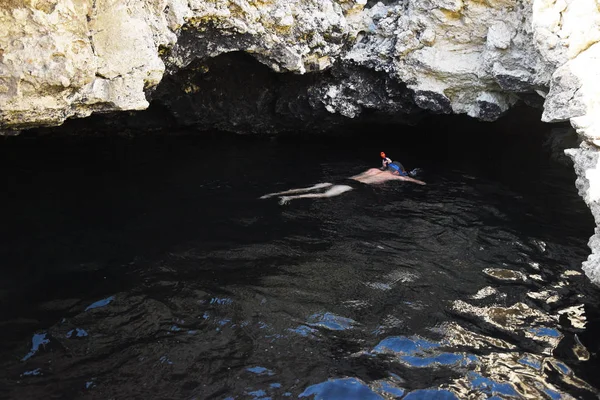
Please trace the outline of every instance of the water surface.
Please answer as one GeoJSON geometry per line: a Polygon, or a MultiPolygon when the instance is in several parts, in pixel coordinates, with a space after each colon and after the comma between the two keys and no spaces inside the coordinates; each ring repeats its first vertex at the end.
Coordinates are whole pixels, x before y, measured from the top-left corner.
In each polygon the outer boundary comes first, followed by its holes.
{"type": "Polygon", "coordinates": [[[1,290],[0,394],[8,398],[76,398],[247,399],[318,398],[329,399],[596,398],[599,293],[582,274],[580,264],[588,255],[586,244],[594,225],[590,214],[573,187],[574,176],[569,168],[550,161],[545,153],[512,148],[505,142],[476,154],[449,143],[410,148],[401,141],[382,146],[384,142],[299,140],[271,141],[166,138],[130,140],[21,140],[4,143],[2,158],[5,194],[2,199],[1,290]],[[275,199],[259,200],[266,193],[323,182],[336,182],[378,164],[381,149],[410,168],[423,167],[426,187],[394,182],[375,187],[361,185],[337,198],[296,200],[283,207],[275,199]]]}

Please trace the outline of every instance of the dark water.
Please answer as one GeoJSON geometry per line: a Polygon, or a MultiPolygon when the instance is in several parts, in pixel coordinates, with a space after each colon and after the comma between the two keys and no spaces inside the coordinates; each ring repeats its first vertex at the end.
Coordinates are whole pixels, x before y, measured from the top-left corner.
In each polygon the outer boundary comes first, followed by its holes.
{"type": "Polygon", "coordinates": [[[3,398],[184,399],[280,399],[301,397],[331,399],[405,398],[410,399],[493,398],[597,398],[599,312],[600,294],[581,273],[580,264],[588,255],[586,243],[593,230],[592,216],[575,192],[571,169],[549,160],[536,141],[488,137],[483,146],[476,135],[457,140],[445,135],[417,143],[374,136],[367,143],[362,139],[259,141],[236,139],[51,140],[4,141],[2,151],[1,301],[0,394],[3,398]],[[426,187],[394,182],[375,187],[356,185],[356,189],[333,199],[298,199],[283,207],[274,199],[258,200],[265,193],[343,179],[378,164],[381,149],[410,168],[422,167],[426,187]]]}

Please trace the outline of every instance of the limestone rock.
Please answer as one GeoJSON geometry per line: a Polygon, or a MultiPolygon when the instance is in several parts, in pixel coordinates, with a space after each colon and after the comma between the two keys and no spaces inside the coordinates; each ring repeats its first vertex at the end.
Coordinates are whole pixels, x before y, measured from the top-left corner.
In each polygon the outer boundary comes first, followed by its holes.
{"type": "Polygon", "coordinates": [[[438,112],[464,113],[487,121],[496,119],[518,100],[514,93],[532,92],[537,88],[547,85],[553,69],[545,63],[537,49],[532,45],[533,33],[530,27],[532,11],[518,1],[469,2],[467,6],[462,0],[443,1],[413,1],[385,6],[381,2],[364,12],[364,30],[369,33],[354,45],[343,59],[389,73],[407,84],[415,93],[415,101],[421,107],[438,112]]]}
{"type": "MultiPolygon", "coordinates": [[[[548,61],[534,43],[534,26],[550,26],[556,7],[533,7],[518,0],[497,0],[467,3],[462,0],[415,0],[387,5],[380,3],[366,9],[366,0],[276,0],[265,2],[250,0],[146,0],[135,2],[116,0],[13,0],[0,6],[0,20],[7,29],[0,35],[0,89],[1,129],[60,124],[65,118],[86,116],[95,111],[139,110],[148,107],[148,99],[166,73],[175,73],[197,61],[236,51],[246,52],[275,71],[301,74],[329,69],[338,64],[362,67],[386,74],[412,91],[415,104],[433,112],[463,113],[486,120],[494,120],[517,101],[516,93],[532,93],[547,86],[551,74],[558,65],[548,61]],[[547,19],[536,25],[532,18],[536,9],[547,19]]],[[[334,84],[328,89],[315,91],[322,94],[321,102],[332,112],[350,118],[361,115],[362,92],[334,89],[334,84]]],[[[382,95],[381,102],[368,107],[385,110],[393,109],[382,95]]],[[[582,48],[583,42],[579,40],[572,48],[582,48]]]]}
{"type": "Polygon", "coordinates": [[[583,269],[591,280],[596,283],[600,283],[600,228],[598,227],[600,223],[600,151],[596,146],[583,142],[579,149],[569,149],[564,151],[573,161],[575,170],[578,177],[575,183],[579,193],[590,209],[595,220],[596,224],[595,232],[588,242],[588,246],[591,248],[592,252],[587,261],[583,263],[583,269]]]}
{"type": "Polygon", "coordinates": [[[159,56],[159,47],[175,43],[177,37],[169,28],[176,24],[177,17],[172,13],[164,13],[172,2],[166,1],[125,3],[117,0],[94,1],[88,0],[11,0],[0,5],[0,25],[4,28],[0,34],[0,127],[22,127],[59,124],[71,116],[82,117],[98,110],[128,110],[145,109],[148,105],[143,89],[157,85],[164,72],[164,65],[159,56]]]}
{"type": "MultiPolygon", "coordinates": [[[[0,104],[2,129],[59,124],[67,118],[85,116],[95,111],[140,110],[148,107],[148,98],[167,72],[172,74],[198,60],[204,60],[235,51],[246,52],[275,71],[301,74],[329,69],[338,64],[360,67],[383,73],[410,89],[415,104],[432,112],[463,113],[485,120],[495,120],[516,102],[521,94],[526,98],[534,93],[547,94],[544,118],[547,122],[571,119],[579,132],[594,140],[599,136],[594,118],[598,68],[588,68],[597,60],[600,16],[594,0],[535,0],[531,3],[514,0],[492,0],[484,2],[465,2],[461,0],[411,0],[401,3],[377,3],[366,9],[366,0],[276,0],[265,2],[250,0],[146,0],[135,2],[115,0],[12,0],[0,6],[0,21],[5,29],[0,35],[0,104]]],[[[326,90],[316,90],[323,96],[321,101],[329,111],[350,118],[361,115],[361,92],[335,89],[333,84],[326,90]]],[[[368,105],[377,109],[388,109],[389,102],[382,99],[381,103],[368,105]]]]}

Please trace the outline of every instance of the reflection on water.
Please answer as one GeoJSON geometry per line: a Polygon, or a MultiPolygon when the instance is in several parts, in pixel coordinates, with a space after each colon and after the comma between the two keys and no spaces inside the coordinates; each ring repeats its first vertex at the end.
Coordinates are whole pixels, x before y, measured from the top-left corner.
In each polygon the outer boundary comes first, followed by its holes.
{"type": "Polygon", "coordinates": [[[579,264],[587,255],[586,241],[593,226],[587,210],[572,188],[571,173],[553,164],[519,165],[520,176],[489,175],[486,169],[429,161],[405,161],[411,167],[423,167],[427,187],[393,183],[374,188],[362,186],[335,199],[299,200],[283,207],[274,199],[259,200],[261,194],[325,181],[335,182],[371,166],[358,151],[333,153],[326,147],[297,155],[297,145],[240,143],[222,148],[204,148],[205,144],[167,142],[148,148],[132,144],[103,151],[76,146],[50,162],[44,148],[26,158],[5,160],[10,195],[4,199],[2,258],[11,268],[2,270],[2,394],[12,398],[128,398],[245,399],[314,398],[318,399],[595,398],[598,385],[592,378],[597,370],[599,293],[580,272],[579,264]],[[284,156],[284,168],[270,168],[284,156]]]}

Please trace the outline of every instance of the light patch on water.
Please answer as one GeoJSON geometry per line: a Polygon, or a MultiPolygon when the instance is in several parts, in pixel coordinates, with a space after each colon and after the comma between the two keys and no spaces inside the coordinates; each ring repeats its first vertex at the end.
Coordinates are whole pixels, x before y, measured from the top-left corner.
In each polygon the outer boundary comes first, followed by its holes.
{"type": "Polygon", "coordinates": [[[310,386],[303,391],[298,397],[300,398],[314,396],[312,399],[317,400],[383,400],[384,398],[373,391],[370,387],[360,380],[356,378],[344,378],[340,379],[331,379],[327,381],[310,386]]]}
{"type": "Polygon", "coordinates": [[[258,324],[258,328],[261,329],[265,329],[269,328],[269,325],[266,323],[262,321],[259,321],[258,324]]]}
{"type": "Polygon", "coordinates": [[[575,344],[573,348],[573,352],[578,359],[578,360],[583,361],[588,361],[590,357],[590,354],[586,347],[582,344],[577,334],[575,334],[574,337],[575,344]]]}
{"type": "Polygon", "coordinates": [[[547,327],[534,327],[536,328],[531,328],[527,331],[529,332],[536,336],[545,336],[553,338],[558,338],[562,337],[562,333],[555,329],[547,327]]]}
{"type": "Polygon", "coordinates": [[[97,301],[88,306],[85,310],[86,311],[93,309],[104,307],[111,303],[115,298],[115,296],[110,296],[110,297],[97,301]]]}
{"type": "Polygon", "coordinates": [[[568,271],[564,271],[560,276],[563,278],[565,278],[573,276],[581,276],[582,274],[581,272],[573,270],[566,270],[568,271]]]}
{"type": "Polygon", "coordinates": [[[213,299],[212,297],[209,303],[209,304],[214,305],[229,305],[233,303],[233,300],[228,298],[224,298],[214,297],[213,299]]]}
{"type": "Polygon", "coordinates": [[[332,313],[327,312],[323,314],[319,313],[311,315],[308,319],[308,325],[322,327],[331,330],[345,330],[352,329],[356,323],[355,321],[349,318],[339,316],[332,313]]]}
{"type": "Polygon", "coordinates": [[[36,368],[36,369],[28,371],[22,373],[21,376],[40,376],[44,374],[41,372],[41,368],[36,368]]]}
{"type": "Polygon", "coordinates": [[[477,307],[460,300],[456,300],[453,305],[453,309],[461,313],[469,314],[480,317],[487,322],[504,331],[513,331],[518,328],[527,328],[531,325],[528,322],[529,319],[533,319],[538,322],[553,322],[558,318],[549,316],[536,309],[534,309],[523,303],[516,303],[510,307],[491,306],[489,307],[477,307]]]}
{"type": "Polygon", "coordinates": [[[402,321],[396,317],[392,315],[389,315],[385,317],[385,318],[381,325],[380,325],[371,332],[376,335],[380,335],[387,331],[387,330],[399,327],[403,325],[402,321]]]}
{"type": "Polygon", "coordinates": [[[165,364],[172,365],[173,363],[166,355],[162,355],[164,356],[160,357],[159,361],[161,364],[165,364]]]}
{"type": "Polygon", "coordinates": [[[67,338],[71,338],[74,333],[76,337],[87,337],[88,335],[87,331],[83,330],[85,329],[76,328],[74,329],[69,331],[66,335],[67,338]]]}
{"type": "Polygon", "coordinates": [[[516,346],[504,340],[472,332],[466,329],[454,322],[444,324],[443,329],[445,336],[443,344],[458,347],[467,347],[479,350],[480,349],[489,349],[498,348],[512,351],[516,349],[516,346]]]}
{"type": "Polygon", "coordinates": [[[406,305],[410,308],[417,311],[421,310],[425,308],[425,305],[420,301],[405,301],[402,303],[406,305]]]}
{"type": "Polygon", "coordinates": [[[425,357],[411,356],[400,356],[399,359],[409,364],[410,366],[419,368],[432,366],[433,365],[458,365],[465,366],[477,362],[477,357],[470,355],[466,355],[458,353],[442,353],[437,355],[425,357]]]}
{"type": "Polygon", "coordinates": [[[413,367],[421,368],[436,365],[460,365],[465,366],[478,361],[475,356],[462,353],[437,352],[436,350],[442,345],[438,343],[433,342],[417,337],[410,338],[398,336],[396,337],[389,337],[383,340],[374,348],[372,352],[378,354],[392,354],[396,356],[398,360],[407,364],[413,367]]]}
{"type": "Polygon", "coordinates": [[[585,329],[587,321],[586,319],[584,306],[585,305],[581,304],[576,306],[572,306],[558,311],[558,315],[566,314],[573,327],[579,329],[585,329]]]}
{"type": "Polygon", "coordinates": [[[231,321],[231,319],[229,318],[223,318],[218,320],[217,319],[216,324],[220,326],[215,329],[218,331],[220,331],[221,327],[223,327],[230,323],[231,321]]]}
{"type": "Polygon", "coordinates": [[[497,289],[494,288],[490,286],[488,286],[479,290],[476,294],[471,296],[472,299],[476,299],[477,300],[485,298],[498,293],[497,289]]]}
{"type": "Polygon", "coordinates": [[[548,388],[547,388],[543,391],[553,400],[559,400],[563,398],[563,396],[558,392],[548,388]]]}
{"type": "Polygon", "coordinates": [[[389,273],[384,276],[384,282],[369,282],[365,283],[366,286],[373,289],[385,291],[390,290],[398,283],[407,283],[415,281],[418,277],[416,274],[402,270],[396,270],[389,273]]]}
{"type": "Polygon", "coordinates": [[[529,278],[534,280],[543,282],[544,280],[542,276],[538,274],[531,274],[533,275],[529,275],[529,278]]]}
{"type": "Polygon", "coordinates": [[[558,321],[558,316],[550,316],[536,309],[530,307],[523,303],[517,303],[510,307],[491,306],[487,307],[477,307],[469,304],[461,300],[455,300],[453,308],[460,313],[476,316],[500,330],[512,333],[522,333],[527,337],[546,344],[542,354],[550,355],[561,339],[562,334],[554,329],[545,325],[555,325],[558,321]],[[537,329],[531,328],[536,326],[541,327],[537,329]]]}
{"type": "Polygon", "coordinates": [[[544,241],[540,240],[532,240],[532,243],[537,247],[539,251],[543,253],[546,252],[547,245],[544,241]]]}
{"type": "Polygon", "coordinates": [[[393,289],[392,288],[392,286],[388,284],[384,283],[377,282],[371,283],[372,282],[368,282],[364,284],[371,289],[386,291],[393,289]]]}
{"type": "Polygon", "coordinates": [[[403,400],[454,400],[458,400],[457,396],[452,392],[447,390],[429,389],[422,389],[411,392],[406,395],[403,400]]]}
{"type": "MultiPolygon", "coordinates": [[[[463,376],[454,380],[449,387],[461,398],[471,398],[474,393],[483,395],[487,398],[520,398],[533,399],[544,398],[544,393],[547,388],[546,363],[550,361],[553,365],[557,362],[550,357],[543,357],[531,354],[519,355],[519,353],[492,353],[478,357],[480,362],[474,365],[474,369],[463,376]]],[[[580,382],[572,380],[573,384],[580,387],[580,382]]],[[[569,374],[565,376],[565,381],[569,378],[569,374]]],[[[558,371],[561,366],[555,366],[558,371]]]]}
{"type": "Polygon", "coordinates": [[[356,309],[361,309],[366,308],[370,306],[369,302],[365,300],[349,300],[341,303],[348,307],[350,307],[356,309]]]}
{"type": "Polygon", "coordinates": [[[417,274],[403,270],[395,270],[385,275],[386,280],[388,280],[391,284],[402,283],[406,283],[416,281],[419,277],[417,274]]]}
{"type": "Polygon", "coordinates": [[[574,375],[572,370],[568,366],[562,362],[552,358],[549,358],[547,361],[556,371],[560,373],[563,381],[570,385],[593,392],[598,392],[588,384],[574,375]]]}
{"type": "Polygon", "coordinates": [[[518,393],[512,385],[508,383],[500,383],[474,372],[470,372],[468,375],[471,384],[471,388],[490,395],[501,395],[513,397],[519,397],[518,393]]]}
{"type": "Polygon", "coordinates": [[[567,375],[571,374],[571,369],[563,363],[555,360],[552,360],[551,362],[554,367],[563,374],[567,375]]]}
{"type": "Polygon", "coordinates": [[[32,347],[29,353],[22,358],[22,361],[25,361],[34,356],[38,351],[40,347],[40,346],[44,346],[50,342],[50,340],[46,337],[47,333],[42,333],[40,334],[34,334],[32,340],[32,347]]]}
{"type": "Polygon", "coordinates": [[[248,392],[248,396],[249,395],[255,398],[253,399],[260,400],[258,399],[265,400],[270,400],[270,397],[266,397],[267,395],[267,394],[264,390],[260,389],[261,390],[257,390],[248,392]]]}
{"type": "Polygon", "coordinates": [[[419,337],[410,338],[401,336],[394,337],[389,337],[381,341],[372,351],[376,353],[391,353],[399,355],[412,355],[424,352],[424,351],[440,347],[439,343],[429,341],[419,337]]]}
{"type": "Polygon", "coordinates": [[[530,367],[535,369],[539,371],[541,371],[542,365],[542,361],[536,358],[535,359],[532,355],[528,355],[518,360],[519,363],[530,367]]]}
{"type": "Polygon", "coordinates": [[[308,326],[304,325],[301,325],[296,328],[292,329],[289,330],[302,336],[309,337],[307,336],[313,337],[313,334],[317,332],[317,330],[308,326]]]}
{"type": "Polygon", "coordinates": [[[387,397],[391,396],[394,398],[399,398],[403,396],[405,392],[405,390],[399,387],[392,383],[386,381],[382,381],[372,385],[376,392],[386,396],[387,397]]]}
{"type": "Polygon", "coordinates": [[[527,264],[534,269],[539,271],[540,269],[540,264],[536,262],[531,261],[527,264]]]}
{"type": "Polygon", "coordinates": [[[536,292],[529,292],[528,291],[527,296],[533,299],[538,300],[544,301],[549,304],[553,303],[559,300],[560,298],[557,292],[553,290],[542,290],[544,291],[536,292]]]}
{"type": "Polygon", "coordinates": [[[255,374],[260,375],[266,375],[270,376],[274,375],[274,372],[264,367],[258,366],[254,366],[256,367],[252,367],[246,368],[246,370],[255,374]]]}

